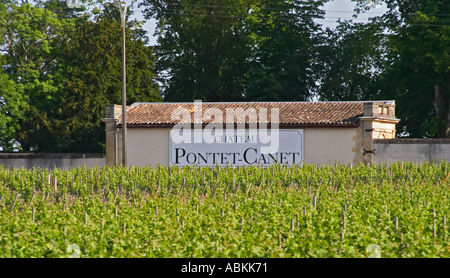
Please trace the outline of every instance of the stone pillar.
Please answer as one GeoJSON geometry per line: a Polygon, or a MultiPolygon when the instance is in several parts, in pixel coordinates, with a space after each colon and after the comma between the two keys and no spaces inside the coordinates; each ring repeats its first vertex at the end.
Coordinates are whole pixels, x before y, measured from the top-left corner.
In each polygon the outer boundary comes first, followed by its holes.
{"type": "Polygon", "coordinates": [[[118,121],[116,117],[115,108],[116,108],[114,104],[110,104],[106,106],[106,117],[101,120],[105,123],[106,137],[106,166],[117,166],[117,130],[116,125],[118,121]]]}
{"type": "Polygon", "coordinates": [[[376,155],[376,151],[374,148],[373,139],[390,139],[395,138],[395,126],[400,120],[395,117],[395,102],[391,101],[387,101],[383,102],[364,102],[364,113],[363,117],[360,117],[360,125],[362,129],[363,162],[365,164],[374,164],[374,155],[376,155]]]}
{"type": "Polygon", "coordinates": [[[122,134],[123,136],[122,128],[117,128],[116,139],[116,158],[117,164],[115,165],[119,166],[122,165],[122,134]]]}

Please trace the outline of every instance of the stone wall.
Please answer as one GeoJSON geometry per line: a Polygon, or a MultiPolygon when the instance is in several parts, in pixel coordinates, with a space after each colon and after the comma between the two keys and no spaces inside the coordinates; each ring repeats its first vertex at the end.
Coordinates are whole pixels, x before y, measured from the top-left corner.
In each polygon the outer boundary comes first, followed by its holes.
{"type": "MultiPolygon", "coordinates": [[[[450,162],[450,139],[399,139],[377,139],[373,140],[374,154],[374,158],[373,162],[376,164],[388,164],[400,161],[409,161],[417,163],[432,162],[438,162],[444,159],[450,162]]],[[[58,168],[66,169],[78,167],[102,167],[106,165],[106,154],[94,154],[90,153],[86,154],[60,153],[36,154],[38,153],[0,153],[0,167],[13,168],[26,168],[30,169],[34,167],[49,168],[49,169],[58,168]]],[[[161,152],[166,153],[165,147],[161,152]]],[[[352,152],[346,149],[344,150],[350,153],[352,152]]],[[[319,161],[308,161],[317,163],[319,161]]],[[[163,160],[160,157],[158,161],[163,160]]],[[[144,163],[135,163],[139,165],[144,163]]],[[[132,147],[130,151],[134,151],[132,147]]]]}
{"type": "Polygon", "coordinates": [[[66,169],[85,166],[88,167],[93,167],[97,166],[102,167],[106,164],[105,154],[97,154],[89,153],[85,154],[73,153],[0,153],[0,167],[13,168],[25,168],[30,169],[34,167],[46,168],[50,169],[57,168],[66,169]]]}
{"type": "Polygon", "coordinates": [[[391,139],[375,140],[373,141],[375,152],[374,159],[374,163],[384,163],[389,164],[398,161],[409,161],[417,163],[423,163],[427,161],[431,162],[435,161],[438,162],[443,159],[444,159],[450,162],[450,139],[402,139],[391,139]]]}

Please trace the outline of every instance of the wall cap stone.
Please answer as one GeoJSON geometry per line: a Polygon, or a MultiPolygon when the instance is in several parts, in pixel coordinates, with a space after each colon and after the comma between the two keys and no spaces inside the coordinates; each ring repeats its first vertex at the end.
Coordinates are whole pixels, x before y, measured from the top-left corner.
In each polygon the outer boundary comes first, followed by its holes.
{"type": "Polygon", "coordinates": [[[374,139],[373,143],[376,144],[450,144],[450,138],[397,138],[393,139],[374,139]]]}
{"type": "Polygon", "coordinates": [[[0,159],[8,159],[12,158],[25,159],[34,159],[38,158],[55,159],[67,158],[68,159],[79,158],[83,159],[84,158],[105,158],[107,154],[101,153],[1,153],[0,151],[0,159]]]}

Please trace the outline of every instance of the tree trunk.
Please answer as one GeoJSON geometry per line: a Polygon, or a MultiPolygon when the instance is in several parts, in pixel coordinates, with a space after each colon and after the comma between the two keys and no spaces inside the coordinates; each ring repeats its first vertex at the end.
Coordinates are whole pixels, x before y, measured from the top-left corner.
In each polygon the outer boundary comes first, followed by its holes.
{"type": "Polygon", "coordinates": [[[448,105],[447,116],[447,120],[445,137],[450,137],[450,72],[448,72],[447,75],[447,82],[446,87],[445,89],[447,93],[446,95],[449,96],[448,105]]]}
{"type": "Polygon", "coordinates": [[[450,106],[449,99],[445,91],[445,86],[435,85],[434,88],[435,92],[435,96],[434,103],[436,115],[438,119],[438,124],[437,131],[435,137],[440,138],[449,137],[449,132],[448,134],[449,126],[450,113],[449,104],[450,106]]]}
{"type": "Polygon", "coordinates": [[[449,104],[447,116],[447,122],[446,126],[445,137],[450,137],[450,102],[449,100],[449,104]]]}

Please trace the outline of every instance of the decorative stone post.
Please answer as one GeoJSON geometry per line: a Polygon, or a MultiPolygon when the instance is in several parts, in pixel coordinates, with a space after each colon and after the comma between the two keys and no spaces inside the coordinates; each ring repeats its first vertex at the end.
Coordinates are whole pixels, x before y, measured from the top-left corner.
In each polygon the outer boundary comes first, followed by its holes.
{"type": "Polygon", "coordinates": [[[120,110],[120,106],[112,104],[106,105],[106,117],[101,120],[105,123],[106,137],[106,166],[117,166],[117,129],[116,125],[118,121],[116,110],[120,110]]]}
{"type": "Polygon", "coordinates": [[[374,148],[373,139],[394,139],[396,131],[395,126],[400,120],[395,117],[395,101],[388,101],[384,102],[364,102],[364,116],[360,117],[363,139],[363,164],[374,164],[374,155],[376,155],[376,151],[374,148]]]}

